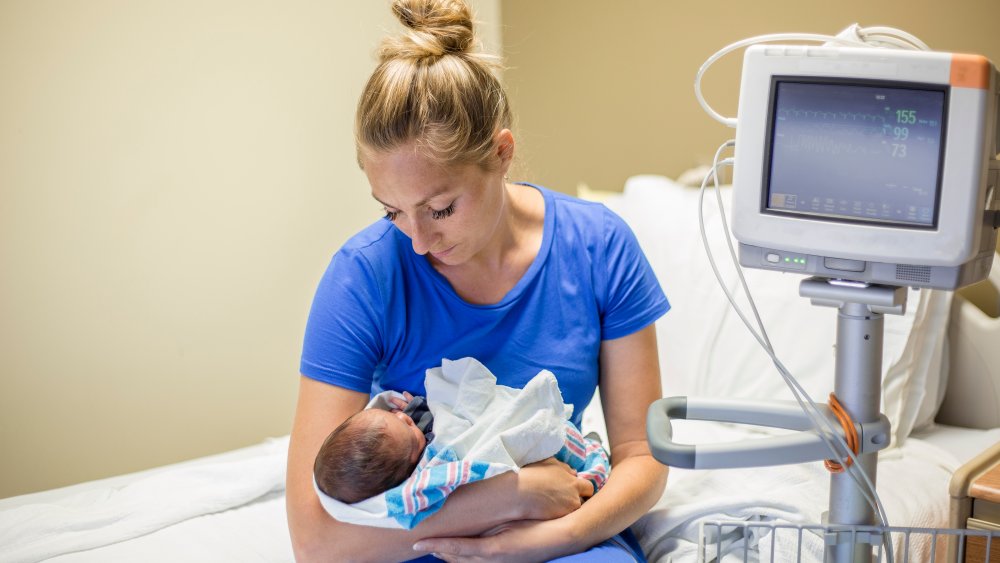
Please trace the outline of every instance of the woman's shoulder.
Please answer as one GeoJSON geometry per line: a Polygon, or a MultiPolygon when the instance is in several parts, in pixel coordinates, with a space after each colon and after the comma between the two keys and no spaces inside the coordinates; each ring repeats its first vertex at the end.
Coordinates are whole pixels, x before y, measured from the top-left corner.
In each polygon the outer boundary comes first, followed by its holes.
{"type": "Polygon", "coordinates": [[[547,204],[552,205],[556,220],[555,225],[557,235],[573,233],[595,241],[601,241],[606,243],[609,238],[614,238],[623,231],[630,232],[629,228],[623,219],[603,203],[579,198],[565,193],[551,190],[541,186],[533,185],[545,195],[547,204]]]}
{"type": "Polygon", "coordinates": [[[540,191],[545,196],[547,201],[551,201],[560,207],[575,208],[591,210],[597,210],[605,206],[601,203],[580,198],[561,191],[554,190],[538,184],[526,183],[526,184],[534,187],[540,191]]]}
{"type": "Polygon", "coordinates": [[[338,272],[338,275],[346,275],[350,272],[365,273],[381,279],[396,269],[399,262],[401,244],[399,232],[389,221],[380,219],[349,238],[336,252],[331,259],[329,270],[338,272]]]}
{"type": "Polygon", "coordinates": [[[566,193],[550,189],[537,184],[525,183],[539,190],[543,195],[547,204],[552,206],[558,222],[562,227],[571,226],[593,229],[597,225],[604,226],[610,218],[614,220],[618,217],[607,207],[603,203],[582,199],[566,193]]]}
{"type": "Polygon", "coordinates": [[[396,246],[396,241],[393,235],[394,228],[391,222],[383,219],[380,219],[360,231],[348,239],[340,249],[343,252],[360,253],[381,252],[396,246]]]}

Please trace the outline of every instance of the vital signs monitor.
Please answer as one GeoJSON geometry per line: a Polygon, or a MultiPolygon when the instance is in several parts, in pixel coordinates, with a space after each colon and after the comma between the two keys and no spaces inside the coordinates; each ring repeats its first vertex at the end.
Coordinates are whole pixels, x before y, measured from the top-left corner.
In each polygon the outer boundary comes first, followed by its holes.
{"type": "Polygon", "coordinates": [[[822,46],[757,45],[746,50],[741,84],[733,177],[733,231],[739,243],[740,262],[745,266],[891,285],[953,289],[984,279],[990,269],[996,241],[999,170],[998,72],[990,61],[980,56],[909,50],[822,46]]]}

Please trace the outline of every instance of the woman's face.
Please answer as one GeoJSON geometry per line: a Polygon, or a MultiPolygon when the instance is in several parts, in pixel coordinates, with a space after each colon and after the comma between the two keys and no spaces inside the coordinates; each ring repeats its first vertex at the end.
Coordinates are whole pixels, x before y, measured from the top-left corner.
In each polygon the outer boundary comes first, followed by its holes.
{"type": "Polygon", "coordinates": [[[461,265],[476,257],[493,240],[504,211],[505,192],[503,176],[507,166],[501,166],[495,171],[488,171],[475,164],[442,164],[422,154],[412,142],[387,152],[368,154],[362,157],[362,165],[371,186],[373,197],[384,206],[387,216],[411,241],[415,253],[428,256],[433,262],[448,266],[461,265]]]}

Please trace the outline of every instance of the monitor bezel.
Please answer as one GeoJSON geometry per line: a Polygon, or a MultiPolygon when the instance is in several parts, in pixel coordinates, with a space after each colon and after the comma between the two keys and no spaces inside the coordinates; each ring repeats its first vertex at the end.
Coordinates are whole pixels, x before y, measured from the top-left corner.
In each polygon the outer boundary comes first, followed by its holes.
{"type": "Polygon", "coordinates": [[[986,232],[982,212],[986,203],[989,165],[996,153],[993,140],[1000,88],[1000,75],[986,58],[931,51],[779,45],[753,45],[746,50],[741,81],[733,161],[732,232],[741,244],[807,254],[879,263],[951,267],[964,264],[978,257],[985,239],[995,235],[986,232]],[[846,223],[761,211],[765,143],[772,76],[807,77],[813,79],[879,80],[926,85],[950,85],[941,196],[936,229],[882,226],[875,223],[846,223]],[[962,73],[984,74],[977,83],[955,75],[955,62],[962,73]]]}

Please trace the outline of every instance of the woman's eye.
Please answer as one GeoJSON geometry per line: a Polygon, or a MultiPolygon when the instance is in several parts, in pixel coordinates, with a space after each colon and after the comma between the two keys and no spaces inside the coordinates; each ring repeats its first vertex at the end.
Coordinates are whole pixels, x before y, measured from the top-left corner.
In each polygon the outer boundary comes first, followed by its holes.
{"type": "Polygon", "coordinates": [[[385,218],[391,221],[395,221],[399,213],[398,211],[391,211],[387,209],[385,211],[385,218]]]}
{"type": "Polygon", "coordinates": [[[447,217],[453,214],[455,205],[454,202],[447,207],[441,210],[432,210],[432,219],[442,219],[447,217]]]}

